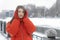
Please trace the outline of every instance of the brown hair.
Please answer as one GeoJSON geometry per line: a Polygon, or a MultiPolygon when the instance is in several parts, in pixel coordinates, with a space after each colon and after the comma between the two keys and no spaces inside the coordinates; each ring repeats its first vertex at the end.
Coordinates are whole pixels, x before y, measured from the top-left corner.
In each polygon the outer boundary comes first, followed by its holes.
{"type": "MultiPolygon", "coordinates": [[[[24,7],[25,6],[18,5],[16,9],[17,12],[19,8],[22,8],[24,11],[24,16],[26,12],[26,11],[24,7]]],[[[11,24],[14,19],[14,15],[12,19],[10,22],[11,24]]]]}
{"type": "Polygon", "coordinates": [[[16,10],[18,11],[19,8],[21,8],[25,11],[23,12],[26,13],[26,8],[25,10],[24,6],[19,6],[21,5],[17,6],[16,10]]]}

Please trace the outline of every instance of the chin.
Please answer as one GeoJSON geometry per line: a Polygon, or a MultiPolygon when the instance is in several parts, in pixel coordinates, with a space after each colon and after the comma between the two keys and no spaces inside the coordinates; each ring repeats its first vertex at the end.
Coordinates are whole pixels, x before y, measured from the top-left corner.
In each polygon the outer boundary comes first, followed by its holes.
{"type": "Polygon", "coordinates": [[[18,18],[22,18],[24,17],[20,17],[18,18]]]}

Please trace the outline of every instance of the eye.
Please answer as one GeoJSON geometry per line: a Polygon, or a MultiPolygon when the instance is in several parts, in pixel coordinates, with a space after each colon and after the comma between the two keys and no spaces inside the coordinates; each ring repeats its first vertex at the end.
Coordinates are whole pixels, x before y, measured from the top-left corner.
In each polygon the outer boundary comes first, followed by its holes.
{"type": "Polygon", "coordinates": [[[25,13],[25,11],[22,12],[25,13]]]}

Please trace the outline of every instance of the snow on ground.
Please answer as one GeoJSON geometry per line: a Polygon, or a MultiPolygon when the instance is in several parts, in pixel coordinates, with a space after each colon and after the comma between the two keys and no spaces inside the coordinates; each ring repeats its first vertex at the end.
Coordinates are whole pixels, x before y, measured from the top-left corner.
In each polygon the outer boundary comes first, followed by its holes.
{"type": "Polygon", "coordinates": [[[7,40],[4,36],[0,33],[0,40],[7,40]]]}
{"type": "Polygon", "coordinates": [[[34,25],[43,27],[52,28],[59,29],[60,31],[60,18],[30,18],[30,19],[34,24],[34,25]]]}
{"type": "Polygon", "coordinates": [[[47,37],[47,35],[45,34],[43,34],[39,32],[34,32],[32,33],[41,37],[47,37]]]}
{"type": "Polygon", "coordinates": [[[3,21],[6,21],[6,23],[10,21],[12,18],[10,17],[5,18],[7,19],[3,19],[3,21]]]}
{"type": "Polygon", "coordinates": [[[41,40],[42,38],[46,38],[48,37],[44,34],[38,32],[34,32],[33,35],[33,40],[41,40]]]}

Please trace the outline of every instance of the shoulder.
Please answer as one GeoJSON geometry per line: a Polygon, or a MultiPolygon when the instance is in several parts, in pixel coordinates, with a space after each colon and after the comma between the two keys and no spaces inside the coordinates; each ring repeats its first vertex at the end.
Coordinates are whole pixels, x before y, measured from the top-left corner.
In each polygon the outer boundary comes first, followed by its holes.
{"type": "Polygon", "coordinates": [[[18,19],[13,19],[12,23],[8,22],[7,25],[16,24],[20,23],[19,22],[18,19]]]}
{"type": "Polygon", "coordinates": [[[19,22],[19,20],[18,19],[14,19],[13,22],[19,22]]]}
{"type": "Polygon", "coordinates": [[[17,19],[15,19],[11,22],[14,23],[19,23],[19,20],[17,19]]]}

